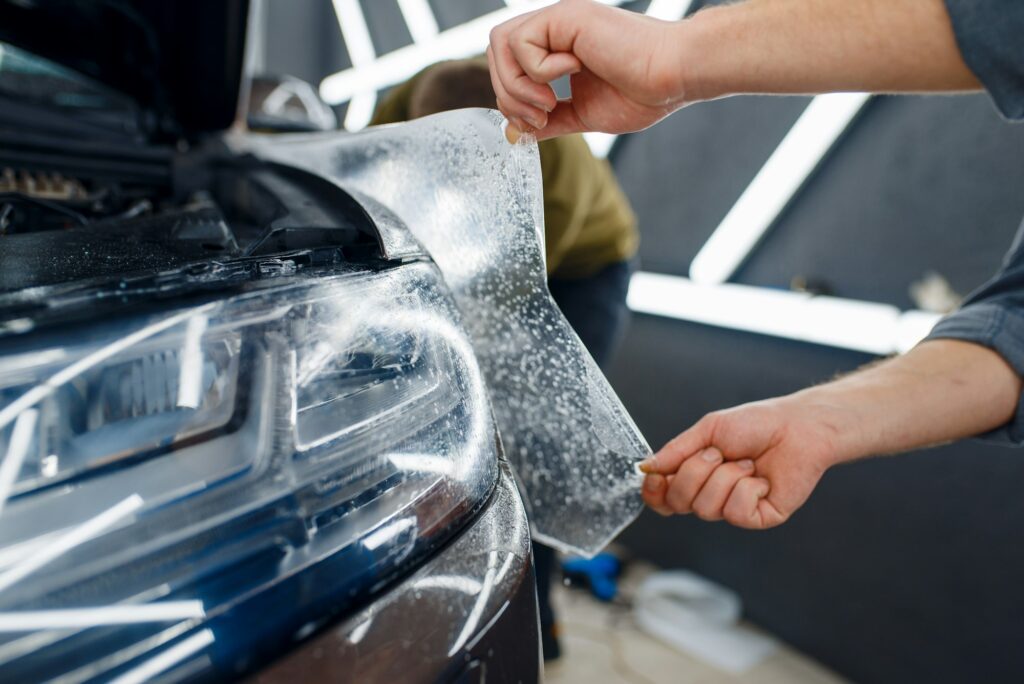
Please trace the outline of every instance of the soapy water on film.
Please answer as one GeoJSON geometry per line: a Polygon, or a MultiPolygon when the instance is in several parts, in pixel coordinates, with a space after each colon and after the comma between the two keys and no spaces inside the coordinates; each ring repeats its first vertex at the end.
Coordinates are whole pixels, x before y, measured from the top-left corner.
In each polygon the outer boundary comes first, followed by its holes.
{"type": "MultiPolygon", "coordinates": [[[[350,191],[383,205],[411,231],[438,265],[461,312],[485,378],[504,446],[526,503],[535,539],[568,551],[592,556],[637,516],[642,507],[636,463],[649,455],[650,449],[619,400],[547,292],[544,254],[542,188],[538,151],[535,142],[508,144],[503,137],[501,115],[488,110],[463,110],[333,138],[299,136],[260,143],[256,153],[325,174],[350,191]]],[[[383,234],[385,252],[391,243],[407,250],[399,235],[383,234]]]]}

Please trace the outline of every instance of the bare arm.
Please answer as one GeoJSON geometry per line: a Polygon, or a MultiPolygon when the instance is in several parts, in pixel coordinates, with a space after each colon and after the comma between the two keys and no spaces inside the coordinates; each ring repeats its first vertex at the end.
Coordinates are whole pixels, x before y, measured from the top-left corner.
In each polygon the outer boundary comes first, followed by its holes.
{"type": "Polygon", "coordinates": [[[930,92],[978,90],[981,86],[962,60],[943,1],[939,0],[752,0],[741,4],[708,9],[679,24],[680,45],[687,65],[689,99],[696,100],[740,93],[818,93],[836,91],[899,92],[930,92]]]}
{"type": "Polygon", "coordinates": [[[565,0],[555,5],[517,18],[494,29],[488,53],[499,107],[518,129],[536,129],[539,138],[591,130],[619,133],[646,128],[687,103],[741,93],[814,93],[845,90],[884,91],[955,91],[979,89],[979,83],[963,62],[942,0],[755,0],[709,9],[681,22],[664,22],[585,0],[565,0]],[[557,102],[549,83],[564,74],[572,74],[573,100],[557,102]]]}
{"type": "Polygon", "coordinates": [[[825,470],[834,465],[876,454],[891,453],[942,443],[994,429],[1012,419],[1022,390],[1022,381],[1000,355],[980,345],[952,340],[937,340],[924,342],[910,352],[835,381],[790,395],[710,414],[669,443],[643,465],[647,473],[643,494],[648,505],[662,513],[694,513],[705,520],[726,520],[741,527],[766,528],[780,524],[805,502],[825,470]]]}

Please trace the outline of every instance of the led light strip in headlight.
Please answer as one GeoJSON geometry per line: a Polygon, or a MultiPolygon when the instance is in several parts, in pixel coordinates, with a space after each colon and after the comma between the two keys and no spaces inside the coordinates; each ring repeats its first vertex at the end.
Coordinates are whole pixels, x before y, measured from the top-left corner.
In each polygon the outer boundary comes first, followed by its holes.
{"type": "Polygon", "coordinates": [[[280,643],[381,586],[447,536],[485,501],[497,477],[495,431],[475,358],[432,266],[413,264],[378,273],[362,271],[291,279],[191,309],[148,320],[102,321],[85,329],[0,341],[0,562],[0,681],[32,681],[60,677],[73,682],[146,670],[148,660],[185,652],[192,666],[234,671],[242,654],[280,643]],[[201,649],[172,649],[203,630],[213,636],[201,649]]]}

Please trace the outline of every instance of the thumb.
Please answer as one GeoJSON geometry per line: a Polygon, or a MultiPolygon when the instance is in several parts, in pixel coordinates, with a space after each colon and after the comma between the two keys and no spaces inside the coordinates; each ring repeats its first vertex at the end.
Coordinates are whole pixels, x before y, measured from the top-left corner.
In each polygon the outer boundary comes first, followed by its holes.
{"type": "Polygon", "coordinates": [[[670,441],[656,453],[640,464],[640,470],[649,474],[674,474],[683,462],[696,453],[712,445],[711,440],[711,420],[706,416],[693,426],[670,441]]]}
{"type": "Polygon", "coordinates": [[[584,132],[588,130],[578,116],[571,99],[558,101],[553,111],[549,114],[547,125],[543,128],[535,131],[535,138],[539,141],[570,134],[584,132]]]}

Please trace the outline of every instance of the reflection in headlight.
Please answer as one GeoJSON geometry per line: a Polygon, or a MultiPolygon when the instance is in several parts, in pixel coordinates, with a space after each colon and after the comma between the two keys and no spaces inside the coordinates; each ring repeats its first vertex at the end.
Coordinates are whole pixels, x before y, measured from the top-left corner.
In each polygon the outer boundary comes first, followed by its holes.
{"type": "MultiPolygon", "coordinates": [[[[285,279],[179,312],[82,324],[85,335],[59,330],[37,332],[37,356],[0,340],[0,497],[0,680],[31,681],[85,672],[98,677],[140,677],[166,666],[168,654],[202,659],[203,641],[190,638],[256,613],[301,582],[302,590],[288,609],[310,625],[381,586],[446,539],[485,502],[497,478],[497,445],[487,394],[471,348],[457,323],[458,315],[431,264],[415,263],[381,271],[346,271],[285,279]],[[190,655],[178,648],[187,643],[197,647],[190,655]]],[[[241,624],[220,646],[243,650],[247,640],[268,636],[241,624]]],[[[294,635],[294,626],[281,621],[282,640],[294,635]]]]}
{"type": "Polygon", "coordinates": [[[46,629],[79,629],[104,625],[119,625],[150,622],[166,622],[205,617],[205,612],[201,601],[191,600],[189,601],[163,601],[137,605],[119,605],[90,608],[62,609],[35,611],[0,612],[0,632],[27,632],[46,629]]]}

